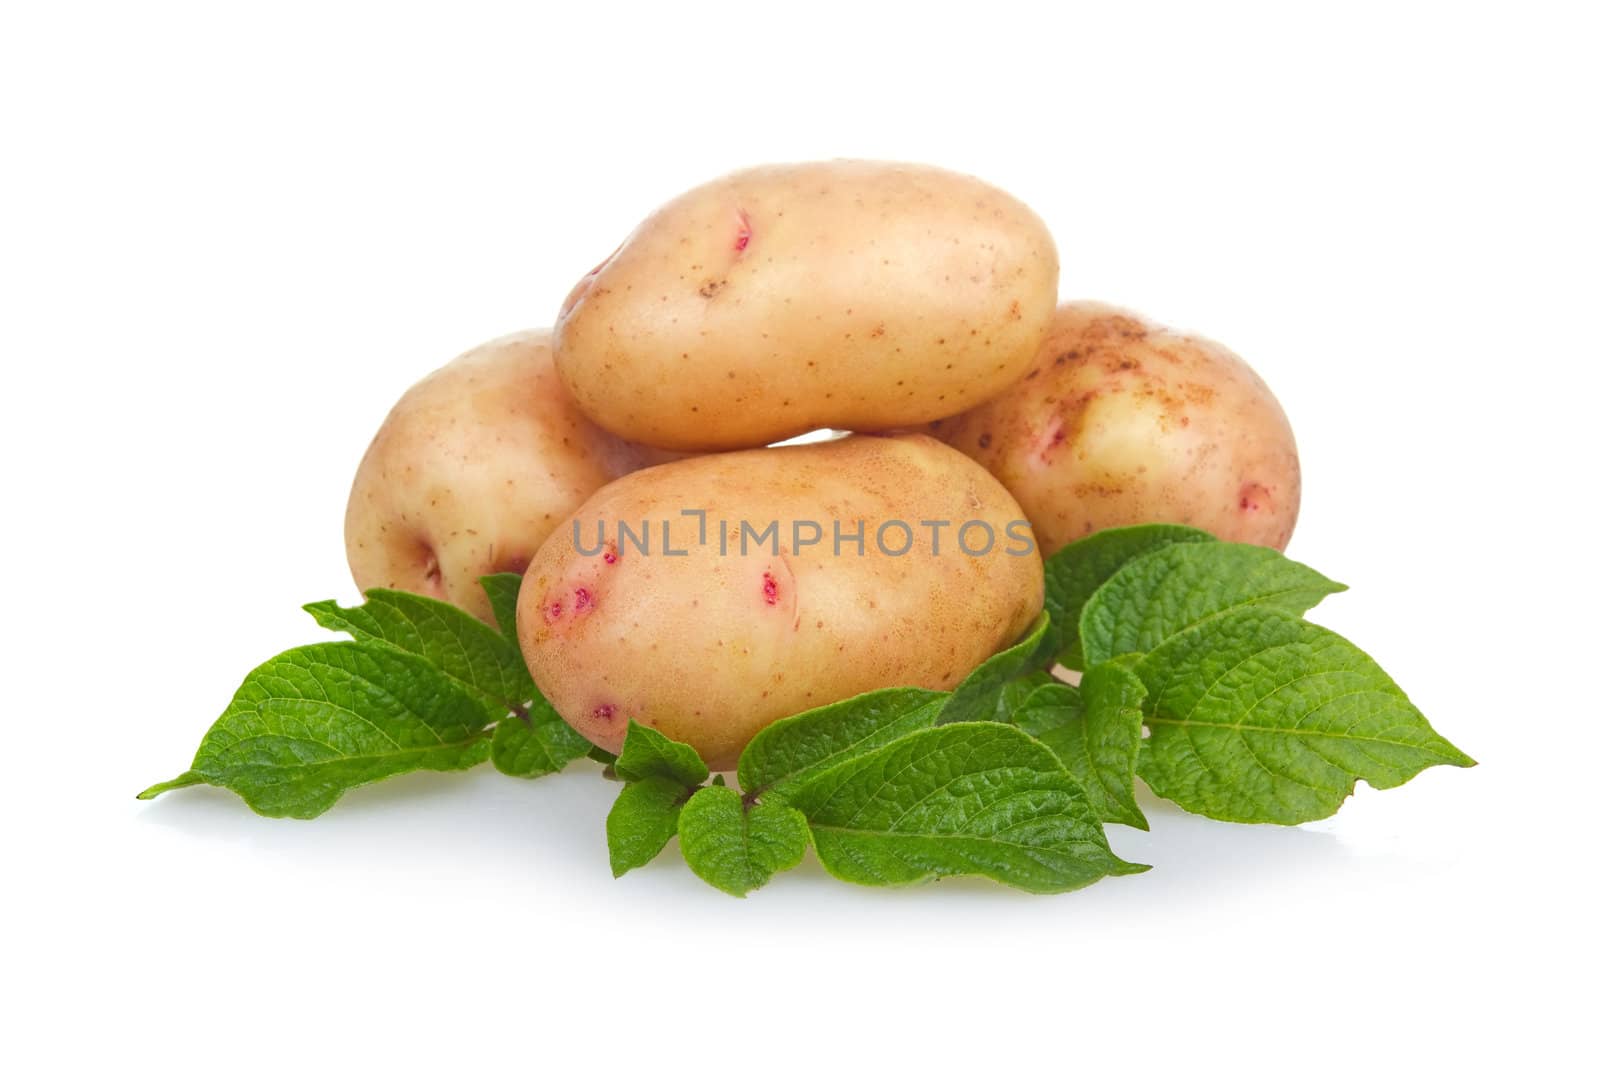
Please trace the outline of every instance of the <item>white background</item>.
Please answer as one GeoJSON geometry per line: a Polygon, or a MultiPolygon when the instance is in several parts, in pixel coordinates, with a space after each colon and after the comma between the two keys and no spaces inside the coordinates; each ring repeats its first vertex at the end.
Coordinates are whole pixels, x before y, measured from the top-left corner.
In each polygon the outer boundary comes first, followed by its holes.
{"type": "Polygon", "coordinates": [[[1571,1062],[1593,1055],[1593,821],[1596,388],[1596,34],[1581,5],[1250,7],[985,3],[965,5],[561,5],[558,10],[197,4],[8,5],[0,19],[0,357],[4,360],[6,768],[2,1044],[11,1063],[93,1062],[991,1062],[1393,1062],[1516,1054],[1518,1062],[1571,1062]],[[531,784],[480,771],[393,781],[353,793],[316,823],[261,820],[223,791],[196,788],[140,804],[134,792],[177,771],[251,665],[319,634],[298,604],[353,593],[340,544],[344,497],[358,457],[388,407],[414,379],[482,339],[549,322],[570,285],[663,198],[741,164],[844,155],[907,158],[974,172],[1022,196],[1050,222],[1061,250],[1063,296],[1111,300],[1230,344],[1271,381],[1300,436],[1307,498],[1291,553],[1353,586],[1313,616],[1366,646],[1480,768],[1430,770],[1399,791],[1359,790],[1336,818],[1297,829],[1208,824],[1150,799],[1151,833],[1112,829],[1115,847],[1155,870],[1047,899],[960,880],[901,892],[833,884],[811,861],[744,902],[699,885],[675,852],[614,883],[601,829],[613,787],[585,769],[531,784]]]}

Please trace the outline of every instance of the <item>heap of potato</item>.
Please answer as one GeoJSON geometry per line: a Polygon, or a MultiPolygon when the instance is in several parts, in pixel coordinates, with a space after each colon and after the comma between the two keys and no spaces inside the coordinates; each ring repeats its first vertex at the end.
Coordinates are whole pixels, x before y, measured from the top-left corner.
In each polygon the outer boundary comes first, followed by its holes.
{"type": "Polygon", "coordinates": [[[1297,454],[1287,418],[1261,379],[1228,350],[1097,303],[1057,303],[1058,253],[1041,219],[1010,195],[972,178],[922,166],[846,161],[747,169],[690,191],[659,209],[572,290],[552,329],[508,336],[463,355],[409,390],[379,430],[357,473],[345,525],[350,566],[359,588],[394,588],[441,598],[491,619],[479,575],[523,572],[518,636],[535,682],[564,718],[597,745],[617,751],[631,717],[696,747],[713,768],[728,768],[753,734],[776,719],[873,689],[904,684],[949,690],[985,658],[1018,639],[1042,609],[1044,556],[1097,529],[1143,522],[1186,522],[1227,539],[1283,548],[1295,524],[1300,490],[1297,454]],[[853,431],[842,439],[772,449],[765,446],[820,428],[853,431]]]}

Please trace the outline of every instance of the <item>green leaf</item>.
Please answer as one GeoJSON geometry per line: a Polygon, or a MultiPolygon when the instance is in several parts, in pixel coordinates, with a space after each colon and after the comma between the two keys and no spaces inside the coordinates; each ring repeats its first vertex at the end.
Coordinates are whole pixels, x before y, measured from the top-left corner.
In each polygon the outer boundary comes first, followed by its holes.
{"type": "Polygon", "coordinates": [[[819,859],[836,878],[867,885],[901,885],[947,875],[977,874],[1032,892],[1058,892],[1085,886],[1108,874],[1132,873],[1145,868],[1114,857],[1087,795],[1048,748],[1009,724],[978,722],[953,724],[920,731],[834,767],[808,781],[791,802],[807,815],[819,859]]]}
{"type": "Polygon", "coordinates": [[[324,628],[352,634],[358,642],[384,646],[420,656],[496,708],[521,705],[538,695],[519,650],[491,627],[444,601],[397,591],[376,589],[368,592],[365,605],[344,609],[331,600],[307,604],[304,608],[324,628]]]}
{"type": "Polygon", "coordinates": [[[952,692],[939,716],[940,723],[988,720],[995,720],[1001,711],[1003,690],[1010,682],[1039,670],[1050,662],[1052,653],[1041,645],[1051,626],[1049,614],[1040,615],[1029,630],[1016,644],[992,656],[977,667],[952,692]]]}
{"type": "Polygon", "coordinates": [[[899,688],[874,691],[771,723],[752,739],[739,757],[738,780],[745,792],[775,797],[789,794],[807,777],[915,731],[933,725],[949,693],[914,688],[899,688]]]}
{"type": "Polygon", "coordinates": [[[658,855],[677,831],[681,807],[692,788],[669,778],[653,777],[625,784],[607,817],[606,830],[611,869],[615,878],[630,870],[642,866],[658,855]]]}
{"type": "Polygon", "coordinates": [[[709,769],[693,747],[670,740],[667,736],[630,718],[621,752],[613,765],[619,778],[625,781],[635,781],[653,777],[668,778],[690,786],[701,784],[709,776],[709,769]]]}
{"type": "Polygon", "coordinates": [[[1123,654],[1148,652],[1175,634],[1229,609],[1245,606],[1269,607],[1293,614],[1301,614],[1329,595],[1347,588],[1312,569],[1288,559],[1272,549],[1237,543],[1172,544],[1129,563],[1103,584],[1084,607],[1080,627],[1085,662],[1100,663],[1123,654]]]}
{"type": "Polygon", "coordinates": [[[1016,724],[1052,749],[1085,790],[1102,821],[1120,823],[1148,830],[1148,824],[1134,797],[1135,769],[1141,735],[1141,705],[1147,690],[1131,668],[1120,660],[1091,667],[1084,675],[1081,689],[1055,684],[1037,689],[1016,715],[1016,724]]]}
{"type": "Polygon", "coordinates": [[[1084,665],[1079,637],[1081,610],[1097,589],[1127,563],[1145,554],[1175,543],[1207,542],[1215,540],[1209,533],[1186,526],[1157,524],[1148,524],[1105,530],[1068,544],[1056,552],[1045,564],[1045,606],[1054,623],[1050,637],[1052,653],[1066,666],[1080,671],[1084,665]]]}
{"type": "Polygon", "coordinates": [[[333,642],[290,649],[253,670],[202,741],[190,772],[140,794],[148,798],[168,789],[202,782],[231,789],[260,815],[311,818],[327,810],[349,788],[413,770],[459,770],[487,760],[492,742],[484,730],[490,719],[483,703],[419,657],[377,644],[333,642]]]}
{"type": "Polygon", "coordinates": [[[739,898],[767,883],[774,873],[794,867],[802,860],[809,837],[805,817],[798,811],[779,803],[747,805],[737,792],[722,786],[711,786],[697,791],[682,808],[678,822],[680,848],[690,869],[710,885],[739,898]]]}
{"type": "Polygon", "coordinates": [[[1047,670],[1040,670],[1006,683],[999,694],[995,721],[1014,722],[1016,713],[1021,709],[1034,692],[1048,685],[1060,684],[1047,670]]]}
{"type": "Polygon", "coordinates": [[[136,795],[136,799],[145,800],[152,799],[166,792],[198,784],[208,784],[206,777],[199,773],[191,770],[165,782],[159,783],[147,788],[136,795]]]}
{"type": "Polygon", "coordinates": [[[517,643],[516,608],[523,577],[519,574],[506,572],[482,576],[478,580],[486,593],[501,633],[514,647],[517,643]]]}
{"type": "Polygon", "coordinates": [[[1365,653],[1331,631],[1275,610],[1248,606],[1207,618],[1172,637],[1140,660],[1137,670],[1151,693],[1143,720],[1151,732],[1140,751],[1139,774],[1155,792],[1196,813],[1230,821],[1295,824],[1334,814],[1360,778],[1380,789],[1398,786],[1432,765],[1472,766],[1474,761],[1437,734],[1399,688],[1365,653]]]}
{"type": "Polygon", "coordinates": [[[572,761],[590,755],[593,745],[565,722],[543,698],[536,698],[527,708],[500,722],[493,733],[492,760],[495,767],[503,773],[514,777],[537,778],[560,770],[572,761]]]}

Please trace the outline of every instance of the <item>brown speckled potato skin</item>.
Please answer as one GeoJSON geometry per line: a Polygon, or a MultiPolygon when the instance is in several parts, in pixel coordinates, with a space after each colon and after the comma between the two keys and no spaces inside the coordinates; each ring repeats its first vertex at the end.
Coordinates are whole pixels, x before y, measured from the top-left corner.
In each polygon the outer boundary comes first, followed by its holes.
{"type": "MultiPolygon", "coordinates": [[[[1042,561],[1035,547],[1006,540],[1007,524],[1024,520],[1014,501],[978,464],[921,434],[892,437],[852,436],[837,441],[692,458],[628,475],[599,492],[575,514],[585,550],[599,548],[598,522],[605,519],[607,553],[586,556],[577,552],[570,528],[549,537],[526,574],[518,607],[518,627],[525,659],[541,691],[578,732],[610,752],[619,750],[630,717],[695,747],[713,768],[731,768],[750,737],[779,718],[880,687],[906,685],[951,689],[985,658],[1015,641],[1043,608],[1042,561]],[[989,522],[997,534],[995,551],[969,557],[952,544],[956,526],[945,529],[937,558],[921,519],[989,522]],[[775,559],[769,542],[741,557],[736,539],[726,556],[719,554],[719,520],[761,528],[776,518],[783,529],[783,551],[775,559]],[[879,552],[873,535],[882,521],[899,518],[920,532],[916,547],[898,558],[879,552]],[[792,551],[790,522],[808,519],[823,524],[824,543],[792,551]],[[616,541],[617,519],[635,529],[652,519],[651,555],[616,541]],[[848,543],[834,556],[831,524],[836,518],[847,533],[866,520],[865,556],[848,543]],[[706,508],[707,546],[699,546],[700,519],[680,514],[684,508],[706,508]],[[673,553],[663,554],[659,523],[666,523],[673,553]]],[[[894,529],[888,547],[899,549],[902,536],[894,529]]]]}
{"type": "Polygon", "coordinates": [[[358,469],[347,508],[345,534],[348,561],[358,589],[395,588],[447,600],[491,623],[494,618],[477,578],[490,572],[523,571],[549,533],[598,489],[615,478],[664,457],[622,441],[592,425],[571,402],[553,368],[548,331],[528,331],[492,341],[461,356],[412,387],[387,416],[358,469]]]}
{"type": "Polygon", "coordinates": [[[1165,522],[1193,525],[1224,539],[1284,549],[1294,528],[1300,503],[1301,482],[1297,452],[1289,421],[1264,382],[1237,356],[1211,340],[1175,333],[1103,303],[1063,303],[1025,380],[988,404],[933,424],[928,431],[985,465],[1018,500],[1047,556],[1065,544],[1102,529],[1138,523],[1165,522]]]}
{"type": "Polygon", "coordinates": [[[1055,246],[1041,219],[1015,198],[973,178],[923,166],[858,161],[766,166],[741,171],[687,192],[655,212],[570,294],[555,327],[556,365],[580,407],[597,423],[620,436],[660,447],[701,452],[756,446],[824,427],[871,431],[933,420],[983,403],[1020,378],[1043,337],[1056,300],[1058,263],[1055,246]]]}

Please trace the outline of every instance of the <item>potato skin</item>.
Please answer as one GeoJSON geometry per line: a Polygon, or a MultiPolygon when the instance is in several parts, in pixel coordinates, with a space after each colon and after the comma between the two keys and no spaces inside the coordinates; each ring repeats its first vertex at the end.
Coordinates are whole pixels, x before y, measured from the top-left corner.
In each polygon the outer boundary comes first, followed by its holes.
{"type": "Polygon", "coordinates": [[[1014,495],[1030,519],[1046,557],[1065,544],[1104,528],[1148,522],[1184,523],[1224,538],[1283,550],[1298,518],[1301,482],[1297,450],[1286,416],[1262,379],[1232,352],[1209,340],[1173,332],[1109,305],[1080,301],[1060,306],[1048,337],[1024,380],[989,404],[933,424],[928,432],[982,463],[1014,495]]]}
{"type": "MultiPolygon", "coordinates": [[[[979,465],[921,434],[893,437],[854,436],[829,442],[691,458],[629,475],[600,491],[572,517],[587,556],[577,551],[572,530],[550,536],[527,572],[518,605],[519,634],[525,658],[541,691],[568,722],[598,746],[617,752],[631,717],[695,747],[713,768],[731,768],[748,740],[774,720],[876,688],[905,684],[949,690],[984,658],[1014,642],[1042,609],[1042,559],[1023,528],[1024,545],[1006,539],[1006,525],[1025,521],[1014,501],[979,465]],[[724,519],[736,533],[742,519],[758,530],[778,519],[783,550],[774,557],[771,540],[741,556],[736,538],[721,555],[719,524],[724,519]],[[959,524],[986,521],[997,532],[994,550],[966,555],[953,542],[959,524]],[[879,524],[897,518],[919,535],[905,555],[886,555],[875,542],[879,524]],[[795,520],[821,523],[824,543],[795,550],[789,530],[795,520]],[[620,519],[634,531],[651,519],[651,554],[616,536],[620,519]],[[865,521],[865,554],[846,542],[834,556],[832,521],[848,534],[865,521]],[[952,520],[934,556],[930,532],[919,521],[952,520]],[[707,544],[699,545],[700,517],[680,514],[685,509],[705,508],[707,544]],[[666,555],[660,535],[664,524],[673,554],[666,555]]],[[[905,538],[890,528],[887,547],[897,551],[905,538]]],[[[975,527],[968,543],[976,551],[983,541],[975,527]]]]}
{"type": "Polygon", "coordinates": [[[671,449],[703,452],[756,446],[820,428],[881,430],[950,415],[982,403],[1020,379],[1044,335],[1056,300],[1058,263],[1055,245],[1041,220],[1017,199],[976,179],[929,167],[862,161],[836,161],[770,166],[741,171],[693,189],[657,210],[570,294],[555,327],[556,365],[578,404],[596,423],[627,439],[671,449]]]}
{"type": "Polygon", "coordinates": [[[590,423],[572,403],[554,370],[548,330],[507,335],[464,354],[410,388],[387,416],[360,464],[347,506],[345,533],[348,561],[358,589],[392,588],[447,600],[491,623],[494,617],[477,577],[502,571],[522,572],[548,534],[603,484],[663,456],[619,440],[590,423]]]}

